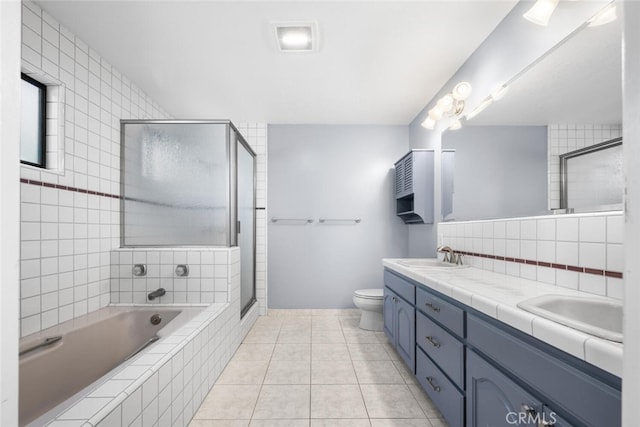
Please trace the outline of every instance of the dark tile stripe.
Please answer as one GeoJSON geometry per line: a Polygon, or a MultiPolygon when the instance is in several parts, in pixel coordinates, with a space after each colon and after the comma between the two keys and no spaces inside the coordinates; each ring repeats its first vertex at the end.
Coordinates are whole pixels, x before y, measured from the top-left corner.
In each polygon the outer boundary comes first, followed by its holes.
{"type": "Polygon", "coordinates": [[[120,196],[108,193],[98,192],[91,190],[83,189],[75,187],[68,186],[33,180],[29,179],[21,178],[19,182],[32,185],[58,189],[63,190],[98,196],[117,199],[120,199],[120,196]]]}

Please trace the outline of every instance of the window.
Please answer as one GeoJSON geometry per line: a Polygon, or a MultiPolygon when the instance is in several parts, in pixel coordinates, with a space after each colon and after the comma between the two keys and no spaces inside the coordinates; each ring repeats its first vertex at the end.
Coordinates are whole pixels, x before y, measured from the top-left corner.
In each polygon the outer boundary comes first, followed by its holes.
{"type": "Polygon", "coordinates": [[[21,127],[21,143],[20,158],[22,163],[43,168],[45,168],[45,160],[46,150],[45,146],[46,136],[46,86],[30,77],[22,73],[22,84],[21,88],[22,92],[21,127]]]}

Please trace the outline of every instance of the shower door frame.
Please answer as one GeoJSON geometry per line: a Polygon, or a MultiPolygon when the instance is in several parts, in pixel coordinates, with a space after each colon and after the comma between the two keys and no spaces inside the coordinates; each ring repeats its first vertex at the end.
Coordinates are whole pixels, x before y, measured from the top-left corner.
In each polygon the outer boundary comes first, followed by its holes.
{"type": "Polygon", "coordinates": [[[120,119],[120,247],[139,247],[150,248],[154,247],[165,248],[169,247],[186,248],[211,247],[238,247],[238,205],[237,148],[235,144],[239,141],[253,158],[253,223],[253,263],[252,268],[253,272],[252,297],[245,306],[241,308],[241,317],[243,317],[257,301],[256,294],[256,231],[257,225],[256,220],[257,198],[257,155],[234,124],[229,120],[196,120],[152,119],[148,120],[142,119],[120,119]],[[125,199],[125,128],[126,124],[218,124],[227,126],[225,151],[226,163],[225,170],[228,180],[226,195],[228,202],[226,213],[228,224],[227,242],[226,246],[214,245],[135,245],[125,246],[125,223],[124,219],[125,215],[124,205],[125,199]],[[236,134],[237,140],[231,143],[231,131],[236,134]],[[232,182],[234,183],[232,192],[232,182]]]}

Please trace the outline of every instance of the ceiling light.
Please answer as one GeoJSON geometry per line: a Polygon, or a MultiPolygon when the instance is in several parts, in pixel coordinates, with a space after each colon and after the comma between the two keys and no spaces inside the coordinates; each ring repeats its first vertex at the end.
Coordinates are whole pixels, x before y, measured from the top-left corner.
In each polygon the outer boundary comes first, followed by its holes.
{"type": "Polygon", "coordinates": [[[317,26],[313,23],[296,23],[292,24],[274,24],[278,46],[281,52],[299,52],[312,51],[317,49],[318,40],[317,39],[317,26]]]}
{"type": "Polygon", "coordinates": [[[437,101],[435,106],[429,110],[428,115],[421,125],[426,128],[431,130],[435,129],[436,122],[444,118],[449,118],[452,120],[451,124],[448,128],[452,130],[458,129],[462,126],[460,121],[465,105],[465,100],[471,92],[471,84],[467,82],[459,82],[454,88],[451,93],[446,94],[437,101]]]}
{"type": "Polygon", "coordinates": [[[451,95],[454,99],[459,101],[463,101],[470,95],[471,91],[471,84],[467,82],[459,82],[454,88],[451,95]]]}
{"type": "Polygon", "coordinates": [[[522,16],[526,19],[535,24],[543,26],[547,26],[551,16],[556,8],[560,0],[537,0],[533,7],[527,12],[522,16]]]}
{"type": "Polygon", "coordinates": [[[606,7],[598,13],[591,19],[589,21],[589,26],[591,27],[603,25],[607,24],[616,20],[617,18],[616,10],[616,6],[612,4],[606,7]]]}
{"type": "Polygon", "coordinates": [[[436,121],[427,116],[427,117],[421,124],[424,128],[432,130],[435,128],[436,121]]]}
{"type": "Polygon", "coordinates": [[[479,104],[474,110],[469,113],[466,114],[465,118],[468,120],[472,119],[485,109],[493,102],[493,98],[492,97],[488,97],[479,104]]]}

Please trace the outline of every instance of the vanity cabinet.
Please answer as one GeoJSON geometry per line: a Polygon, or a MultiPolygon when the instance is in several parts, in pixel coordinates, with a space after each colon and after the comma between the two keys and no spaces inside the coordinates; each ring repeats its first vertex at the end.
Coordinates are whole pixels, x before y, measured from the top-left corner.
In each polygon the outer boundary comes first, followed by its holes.
{"type": "Polygon", "coordinates": [[[384,313],[385,333],[416,376],[417,380],[444,416],[450,427],[494,427],[520,425],[565,427],[613,427],[621,425],[621,382],[619,378],[562,351],[409,278],[385,268],[384,313]]]}
{"type": "Polygon", "coordinates": [[[383,312],[384,320],[384,331],[387,337],[398,353],[414,374],[415,371],[415,286],[392,273],[385,270],[385,279],[383,312]]]}
{"type": "Polygon", "coordinates": [[[433,223],[434,177],[434,152],[430,150],[416,150],[411,151],[395,163],[395,180],[394,191],[396,202],[396,214],[406,223],[433,223]]]}

